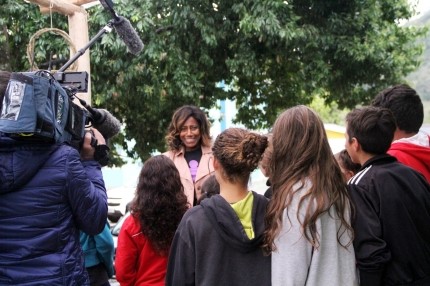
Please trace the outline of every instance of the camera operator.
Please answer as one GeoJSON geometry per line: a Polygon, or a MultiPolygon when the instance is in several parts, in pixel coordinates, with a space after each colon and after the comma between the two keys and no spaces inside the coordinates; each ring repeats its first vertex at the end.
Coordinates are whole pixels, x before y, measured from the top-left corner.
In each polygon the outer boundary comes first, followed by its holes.
{"type": "MultiPolygon", "coordinates": [[[[92,235],[102,232],[107,220],[107,198],[100,164],[94,160],[94,146],[105,144],[105,139],[95,128],[86,133],[80,154],[76,149],[66,144],[47,143],[28,140],[16,140],[0,133],[0,285],[90,285],[84,265],[84,259],[79,240],[80,230],[92,235]]],[[[0,71],[0,111],[10,74],[11,73],[0,71]]]]}

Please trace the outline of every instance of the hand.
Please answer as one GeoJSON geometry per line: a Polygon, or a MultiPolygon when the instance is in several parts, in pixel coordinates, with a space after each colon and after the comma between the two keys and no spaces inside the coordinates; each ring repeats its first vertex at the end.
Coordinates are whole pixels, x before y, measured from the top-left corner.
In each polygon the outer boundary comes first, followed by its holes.
{"type": "Polygon", "coordinates": [[[105,145],[106,143],[105,139],[104,138],[98,130],[94,128],[90,128],[90,129],[86,131],[83,141],[83,143],[80,154],[81,156],[81,160],[94,160],[94,156],[95,146],[100,145],[105,145]]]}

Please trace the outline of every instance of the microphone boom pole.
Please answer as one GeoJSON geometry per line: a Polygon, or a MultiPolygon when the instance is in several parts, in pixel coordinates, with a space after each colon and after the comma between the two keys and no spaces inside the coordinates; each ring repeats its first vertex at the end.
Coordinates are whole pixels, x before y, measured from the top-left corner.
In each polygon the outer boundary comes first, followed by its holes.
{"type": "Polygon", "coordinates": [[[87,45],[82,48],[67,62],[56,72],[62,73],[63,72],[71,65],[81,56],[85,53],[85,51],[93,45],[100,38],[106,34],[110,33],[112,31],[113,27],[114,20],[113,19],[108,22],[108,24],[101,29],[87,44],[87,45]]]}

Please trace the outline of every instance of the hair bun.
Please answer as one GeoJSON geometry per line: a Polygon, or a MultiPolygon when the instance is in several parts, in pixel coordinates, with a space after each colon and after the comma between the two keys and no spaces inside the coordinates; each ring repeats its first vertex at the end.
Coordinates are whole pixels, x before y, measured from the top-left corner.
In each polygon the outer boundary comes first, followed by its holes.
{"type": "Polygon", "coordinates": [[[268,145],[268,137],[260,135],[256,133],[250,133],[246,134],[246,135],[243,141],[240,146],[243,159],[245,162],[248,170],[253,170],[257,167],[260,160],[265,150],[268,145]]]}

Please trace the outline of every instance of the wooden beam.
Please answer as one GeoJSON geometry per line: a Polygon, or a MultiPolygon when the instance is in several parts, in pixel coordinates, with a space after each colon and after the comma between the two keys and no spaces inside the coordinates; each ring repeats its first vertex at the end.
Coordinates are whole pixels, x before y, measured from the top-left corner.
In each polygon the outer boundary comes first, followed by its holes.
{"type": "MultiPolygon", "coordinates": [[[[70,14],[64,11],[54,7],[51,9],[48,7],[43,6],[39,6],[39,10],[42,15],[47,15],[51,13],[51,11],[54,12],[62,14],[67,16],[71,16],[75,14],[70,14]]],[[[78,11],[74,11],[76,12],[79,12],[84,13],[86,12],[78,11]]]]}
{"type": "Polygon", "coordinates": [[[99,0],[67,0],[69,3],[80,6],[86,4],[94,2],[99,2],[99,0]]]}
{"type": "MultiPolygon", "coordinates": [[[[81,6],[89,3],[100,2],[97,0],[68,0],[68,2],[69,3],[74,5],[81,6]]],[[[50,13],[51,11],[52,10],[48,8],[50,7],[40,6],[40,10],[41,14],[45,15],[50,13]]],[[[52,11],[61,13],[61,12],[53,8],[52,11]]],[[[63,0],[63,1],[67,1],[67,0],[63,0]]]]}
{"type": "Polygon", "coordinates": [[[48,10],[48,14],[49,12],[49,8],[52,3],[52,10],[53,10],[62,14],[70,16],[74,14],[75,12],[79,12],[85,14],[87,14],[86,13],[85,9],[81,7],[64,1],[58,0],[30,0],[30,2],[37,4],[42,7],[46,7],[48,10]]]}

